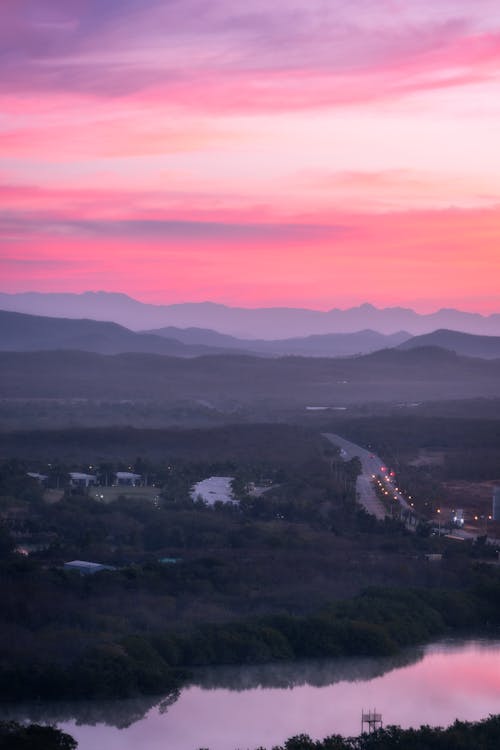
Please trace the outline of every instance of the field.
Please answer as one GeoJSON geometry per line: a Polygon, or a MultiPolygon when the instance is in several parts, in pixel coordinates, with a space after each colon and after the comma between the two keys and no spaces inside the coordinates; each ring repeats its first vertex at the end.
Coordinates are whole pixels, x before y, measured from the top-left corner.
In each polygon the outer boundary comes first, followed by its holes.
{"type": "Polygon", "coordinates": [[[95,487],[90,489],[89,496],[94,499],[99,500],[107,504],[124,497],[131,499],[152,502],[158,501],[160,489],[158,487],[146,486],[112,486],[108,487],[95,487]]]}

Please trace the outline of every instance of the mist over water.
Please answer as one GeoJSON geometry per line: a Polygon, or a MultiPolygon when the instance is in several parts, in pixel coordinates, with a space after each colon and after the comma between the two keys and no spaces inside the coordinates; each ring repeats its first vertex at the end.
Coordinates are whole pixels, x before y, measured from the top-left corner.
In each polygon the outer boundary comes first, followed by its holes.
{"type": "Polygon", "coordinates": [[[376,708],[383,716],[384,724],[397,724],[406,727],[424,724],[445,726],[456,720],[479,720],[498,710],[500,695],[500,641],[444,641],[421,649],[411,649],[395,659],[352,659],[197,670],[191,683],[179,693],[162,698],[141,698],[136,700],[47,704],[27,704],[2,710],[3,717],[36,721],[56,722],[79,741],[79,750],[93,750],[98,747],[114,750],[130,750],[139,747],[149,750],[163,750],[168,747],[178,750],[196,750],[202,746],[214,750],[235,750],[241,748],[269,747],[299,733],[307,733],[318,739],[334,733],[350,736],[359,734],[362,709],[376,708]]]}

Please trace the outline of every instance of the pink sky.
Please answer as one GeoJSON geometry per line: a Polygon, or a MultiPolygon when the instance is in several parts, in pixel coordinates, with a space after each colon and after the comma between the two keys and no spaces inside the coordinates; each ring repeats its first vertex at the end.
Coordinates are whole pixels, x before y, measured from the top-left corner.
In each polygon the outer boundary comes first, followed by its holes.
{"type": "Polygon", "coordinates": [[[0,48],[3,54],[0,87],[0,291],[122,291],[145,301],[164,302],[210,300],[247,306],[282,304],[325,308],[370,302],[380,305],[405,304],[424,310],[453,306],[484,312],[500,311],[498,276],[500,269],[500,10],[497,0],[356,0],[278,0],[272,2],[236,0],[4,0],[0,6],[0,48]]]}

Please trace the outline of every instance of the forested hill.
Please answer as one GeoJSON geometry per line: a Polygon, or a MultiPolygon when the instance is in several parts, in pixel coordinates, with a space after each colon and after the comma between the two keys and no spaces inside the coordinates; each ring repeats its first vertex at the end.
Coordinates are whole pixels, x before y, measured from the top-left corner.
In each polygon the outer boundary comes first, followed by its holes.
{"type": "Polygon", "coordinates": [[[204,399],[217,406],[233,402],[247,404],[264,401],[310,405],[334,405],[373,401],[411,401],[500,396],[500,362],[460,357],[440,349],[427,348],[409,351],[388,350],[369,355],[346,359],[327,359],[292,357],[269,359],[246,356],[209,356],[192,359],[175,358],[148,354],[122,354],[111,356],[72,351],[12,353],[0,353],[0,396],[5,399],[19,398],[137,400],[159,400],[167,402],[204,399]]]}
{"type": "Polygon", "coordinates": [[[186,344],[222,347],[229,351],[235,351],[272,356],[285,356],[289,355],[323,357],[352,356],[396,346],[410,338],[410,334],[403,331],[385,335],[370,329],[366,329],[348,333],[333,333],[309,335],[310,336],[268,340],[260,339],[241,339],[211,330],[193,327],[184,329],[170,326],[165,328],[149,331],[147,333],[178,340],[186,344]]]}
{"type": "Polygon", "coordinates": [[[222,350],[216,347],[191,344],[186,344],[175,339],[147,333],[136,333],[114,322],[99,321],[88,319],[75,319],[37,316],[0,310],[0,351],[78,350],[106,354],[113,354],[129,352],[151,353],[183,357],[198,356],[204,354],[217,353],[222,350]]]}
{"type": "Polygon", "coordinates": [[[390,335],[384,335],[372,330],[363,330],[351,333],[337,333],[279,340],[244,340],[202,328],[183,328],[171,327],[149,331],[135,332],[113,322],[31,315],[0,310],[0,351],[21,351],[78,350],[106,354],[131,353],[152,353],[183,357],[235,353],[266,356],[298,355],[303,356],[345,356],[365,353],[396,345],[408,339],[409,334],[402,332],[390,335]]]}
{"type": "Polygon", "coordinates": [[[434,346],[450,350],[464,356],[477,357],[489,359],[500,358],[500,336],[484,336],[469,334],[457,331],[441,329],[430,333],[414,337],[399,344],[399,349],[406,350],[428,346],[434,346]]]}

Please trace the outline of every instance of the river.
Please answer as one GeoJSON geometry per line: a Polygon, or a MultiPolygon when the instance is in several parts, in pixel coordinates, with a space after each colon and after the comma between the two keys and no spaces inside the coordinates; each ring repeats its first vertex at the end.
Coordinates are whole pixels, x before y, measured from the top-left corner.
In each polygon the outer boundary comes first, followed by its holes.
{"type": "Polygon", "coordinates": [[[410,651],[395,659],[356,659],[202,670],[178,695],[163,699],[142,699],[122,701],[46,704],[42,703],[1,708],[2,717],[56,723],[79,741],[79,750],[137,750],[196,750],[203,747],[212,750],[252,750],[260,745],[268,748],[296,734],[307,733],[316,739],[335,733],[350,736],[360,734],[361,709],[375,709],[382,714],[384,724],[397,724],[406,727],[424,724],[446,726],[456,719],[478,720],[500,711],[500,640],[442,641],[410,651]]]}

